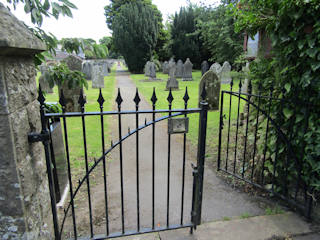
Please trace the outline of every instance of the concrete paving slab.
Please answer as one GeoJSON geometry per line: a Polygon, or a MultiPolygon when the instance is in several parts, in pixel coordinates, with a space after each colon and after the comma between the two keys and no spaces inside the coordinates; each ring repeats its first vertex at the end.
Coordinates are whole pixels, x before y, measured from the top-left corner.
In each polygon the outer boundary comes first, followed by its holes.
{"type": "Polygon", "coordinates": [[[148,233],[150,234],[137,235],[125,237],[118,238],[114,238],[114,240],[160,240],[160,237],[158,233],[148,233]]]}

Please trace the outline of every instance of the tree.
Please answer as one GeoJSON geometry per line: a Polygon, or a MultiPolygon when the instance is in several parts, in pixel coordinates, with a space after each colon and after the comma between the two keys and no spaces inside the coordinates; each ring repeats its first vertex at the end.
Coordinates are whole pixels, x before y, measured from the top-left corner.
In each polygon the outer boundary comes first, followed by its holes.
{"type": "Polygon", "coordinates": [[[184,7],[180,8],[180,12],[175,14],[171,28],[171,42],[172,42],[171,46],[172,52],[176,59],[180,59],[184,61],[188,58],[194,63],[196,67],[199,67],[201,63],[200,46],[199,37],[196,31],[196,15],[193,7],[191,5],[188,7],[184,7]]]}
{"type": "Polygon", "coordinates": [[[221,5],[215,8],[201,8],[201,14],[198,15],[197,20],[197,26],[203,46],[203,49],[210,53],[210,61],[224,63],[222,62],[227,61],[233,64],[236,58],[240,56],[243,52],[243,38],[241,33],[236,33],[234,29],[234,21],[233,17],[228,14],[228,9],[225,5],[221,5]]]}
{"type": "Polygon", "coordinates": [[[168,59],[169,56],[166,55],[166,50],[165,52],[164,46],[168,44],[169,39],[169,35],[167,30],[164,27],[162,21],[162,15],[160,11],[158,9],[156,5],[152,4],[152,0],[111,0],[109,5],[105,6],[105,11],[106,21],[109,29],[113,31],[113,22],[116,16],[119,14],[121,6],[131,3],[141,3],[146,6],[149,6],[153,11],[154,16],[157,20],[158,28],[159,33],[156,42],[155,51],[154,49],[153,55],[156,59],[163,60],[168,59]]]}
{"type": "Polygon", "coordinates": [[[109,53],[109,58],[113,58],[116,59],[121,57],[121,55],[117,49],[116,48],[114,42],[114,38],[112,37],[106,36],[102,38],[99,41],[99,42],[101,45],[105,45],[108,49],[109,53]]]}
{"type": "Polygon", "coordinates": [[[152,8],[138,1],[122,5],[119,12],[113,20],[113,35],[116,47],[124,57],[130,71],[135,72],[142,72],[145,64],[152,57],[152,52],[155,48],[159,31],[159,26],[156,17],[152,8]]]}

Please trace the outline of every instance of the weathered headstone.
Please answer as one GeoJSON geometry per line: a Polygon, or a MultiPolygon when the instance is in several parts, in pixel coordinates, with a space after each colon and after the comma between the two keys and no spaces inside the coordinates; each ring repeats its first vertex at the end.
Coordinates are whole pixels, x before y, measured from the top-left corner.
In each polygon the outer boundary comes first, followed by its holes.
{"type": "Polygon", "coordinates": [[[66,63],[70,70],[73,70],[82,71],[82,59],[79,57],[73,55],[69,55],[68,57],[63,60],[66,63]]]}
{"type": "Polygon", "coordinates": [[[92,88],[104,88],[104,78],[102,68],[104,67],[101,64],[97,63],[95,63],[92,68],[92,88]]]}
{"type": "Polygon", "coordinates": [[[201,65],[201,67],[202,77],[209,69],[209,65],[207,61],[203,61],[201,65]]]}
{"type": "Polygon", "coordinates": [[[168,74],[169,72],[169,63],[166,61],[165,61],[162,66],[162,70],[163,74],[168,74]]]}
{"type": "Polygon", "coordinates": [[[145,76],[150,77],[150,61],[146,61],[148,62],[146,63],[144,68],[145,76]]]}
{"type": "Polygon", "coordinates": [[[85,77],[87,80],[91,80],[92,76],[92,62],[90,61],[84,61],[82,65],[82,72],[84,73],[85,77]]]}
{"type": "Polygon", "coordinates": [[[166,86],[166,90],[170,90],[170,89],[174,90],[175,89],[179,89],[179,84],[175,77],[176,65],[174,61],[175,60],[170,60],[169,65],[169,76],[166,86]]]}
{"type": "Polygon", "coordinates": [[[183,73],[184,65],[182,61],[183,60],[178,60],[176,67],[176,72],[175,74],[176,78],[181,78],[183,77],[183,73]]]}
{"type": "MultiPolygon", "coordinates": [[[[82,87],[77,87],[70,89],[68,85],[68,82],[64,81],[64,82],[60,88],[63,92],[66,104],[66,111],[69,112],[80,112],[81,108],[78,102],[78,101],[82,87]]],[[[82,69],[82,59],[79,57],[72,55],[71,55],[66,58],[62,61],[66,63],[70,70],[77,71],[81,71],[82,69]]],[[[59,94],[61,94],[61,92],[59,89],[59,94]]]]}
{"type": "Polygon", "coordinates": [[[150,62],[149,65],[149,80],[155,80],[156,78],[156,66],[154,62],[150,62]]]}
{"type": "Polygon", "coordinates": [[[221,83],[226,84],[230,84],[231,80],[232,80],[231,77],[230,72],[231,74],[231,65],[226,60],[223,65],[221,69],[221,83]]]}
{"type": "Polygon", "coordinates": [[[215,62],[210,68],[210,70],[212,70],[219,78],[219,80],[221,76],[221,72],[222,68],[220,64],[215,62]]]}
{"type": "Polygon", "coordinates": [[[53,89],[51,87],[50,89],[49,82],[49,74],[48,69],[49,71],[49,66],[42,64],[41,66],[40,64],[40,68],[41,76],[39,78],[39,83],[41,87],[42,91],[46,92],[47,93],[53,93],[53,89]]]}
{"type": "Polygon", "coordinates": [[[249,77],[248,78],[249,68],[249,63],[246,63],[246,66],[242,68],[243,73],[244,71],[245,76],[244,81],[242,83],[241,92],[244,93],[248,93],[249,77]]]}
{"type": "Polygon", "coordinates": [[[102,72],[103,76],[108,76],[109,75],[108,66],[108,62],[106,60],[102,60],[101,62],[102,68],[102,72]]]}
{"type": "Polygon", "coordinates": [[[183,79],[181,80],[186,81],[190,81],[194,80],[192,78],[192,69],[193,65],[188,57],[185,63],[184,62],[183,75],[183,79]]]}
{"type": "Polygon", "coordinates": [[[213,71],[209,70],[202,77],[200,81],[199,89],[199,103],[201,102],[200,101],[205,100],[208,104],[209,109],[207,110],[217,110],[219,109],[219,105],[220,93],[221,83],[218,77],[213,71]],[[206,93],[206,98],[202,99],[201,94],[205,85],[206,93]]]}

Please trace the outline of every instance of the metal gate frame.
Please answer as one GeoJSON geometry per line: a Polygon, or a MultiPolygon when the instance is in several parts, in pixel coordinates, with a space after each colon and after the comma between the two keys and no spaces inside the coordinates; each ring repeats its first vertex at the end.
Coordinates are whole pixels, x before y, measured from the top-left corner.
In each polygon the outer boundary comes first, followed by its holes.
{"type": "MultiPolygon", "coordinates": [[[[83,183],[86,182],[87,188],[89,209],[90,225],[90,237],[80,239],[106,239],[125,236],[183,228],[190,228],[190,234],[196,226],[201,224],[201,216],[205,152],[208,104],[204,101],[200,101],[200,108],[188,108],[188,103],[189,97],[187,87],[183,98],[185,107],[184,109],[172,109],[173,96],[171,88],[167,99],[168,103],[168,109],[162,110],[156,110],[156,105],[157,99],[155,89],[151,98],[152,106],[152,110],[139,110],[139,104],[141,100],[137,91],[134,99],[136,111],[125,111],[121,110],[121,104],[123,101],[119,88],[116,100],[118,111],[103,111],[103,107],[104,99],[100,90],[98,101],[101,112],[85,112],[85,105],[86,101],[81,90],[78,103],[81,105],[81,112],[66,113],[66,103],[62,90],[59,101],[62,107],[62,113],[45,113],[45,98],[39,85],[39,93],[38,100],[40,104],[41,125],[42,129],[41,133],[30,133],[27,138],[31,143],[41,141],[44,145],[52,212],[55,240],[61,240],[63,229],[67,214],[71,208],[73,227],[74,239],[78,239],[74,203],[73,201],[83,183]],[[154,170],[155,148],[155,124],[166,119],[171,119],[178,116],[182,116],[187,117],[187,114],[200,113],[199,124],[197,166],[193,166],[193,185],[191,217],[191,222],[187,223],[183,223],[184,203],[184,193],[185,171],[186,133],[184,133],[183,153],[183,165],[181,203],[181,220],[179,225],[170,225],[169,212],[170,207],[169,203],[170,197],[170,148],[171,134],[168,134],[168,161],[167,184],[167,215],[166,226],[160,228],[155,226],[154,215],[154,170]],[[70,201],[66,209],[64,209],[64,217],[59,227],[58,216],[56,206],[54,180],[53,182],[52,163],[50,157],[50,140],[49,121],[52,118],[59,118],[63,120],[64,138],[67,161],[70,201]],[[153,169],[152,178],[152,227],[149,229],[141,229],[140,225],[139,198],[139,131],[150,126],[152,127],[152,165],[153,169]],[[136,135],[136,160],[137,170],[136,174],[137,188],[137,230],[128,232],[125,228],[124,221],[123,180],[122,151],[122,142],[134,134],[136,135]],[[117,146],[119,146],[121,183],[121,211],[122,233],[110,233],[109,230],[107,187],[106,162],[105,156],[112,151],[117,146]],[[72,183],[68,141],[67,124],[66,119],[71,117],[81,117],[83,134],[86,171],[86,175],[79,182],[74,191],[72,183]],[[106,235],[95,235],[93,229],[91,199],[90,188],[90,174],[101,161],[103,165],[103,170],[105,199],[106,231],[106,235]],[[102,156],[89,168],[88,162],[86,136],[85,116],[100,116],[101,124],[101,144],[102,156]],[[104,115],[114,115],[118,116],[119,130],[119,140],[115,143],[111,143],[111,147],[107,150],[105,149],[104,128],[104,115]],[[136,116],[136,130],[128,130],[128,134],[122,136],[121,116],[130,114],[136,116]],[[144,125],[139,126],[139,114],[152,114],[152,121],[145,121],[144,125]],[[168,115],[156,119],[156,113],[168,113],[168,115]]],[[[201,96],[205,99],[207,91],[203,88],[201,96]]]]}
{"type": "MultiPolygon", "coordinates": [[[[272,97],[274,89],[272,85],[268,90],[269,94],[265,96],[261,94],[262,87],[260,82],[258,88],[258,93],[253,95],[251,81],[249,81],[248,88],[248,93],[241,92],[242,84],[240,79],[238,92],[233,91],[233,79],[230,84],[230,91],[221,91],[220,112],[219,141],[218,146],[218,159],[217,170],[232,176],[244,182],[262,190],[285,201],[291,207],[300,211],[306,218],[311,219],[313,199],[313,196],[308,193],[313,191],[313,187],[303,182],[302,177],[302,164],[297,157],[303,157],[295,155],[291,137],[287,135],[288,130],[285,131],[278,123],[276,118],[281,119],[281,116],[271,116],[271,108],[273,103],[277,102],[281,104],[281,112],[286,99],[272,97]],[[266,173],[266,157],[271,127],[275,132],[276,143],[275,156],[273,162],[273,175],[270,184],[272,188],[266,188],[265,171],[266,173]],[[259,116],[264,116],[267,120],[266,128],[261,137],[263,137],[263,152],[262,169],[258,177],[254,179],[255,161],[258,153],[257,146],[259,116]],[[248,131],[250,111],[253,107],[257,112],[254,116],[254,140],[253,153],[250,157],[247,150],[248,144],[248,131]],[[231,148],[230,143],[230,130],[232,127],[231,114],[232,98],[236,98],[237,109],[236,126],[235,146],[231,148]],[[282,142],[286,147],[284,151],[286,155],[283,167],[287,174],[282,178],[276,177],[276,165],[280,154],[279,143],[282,142]],[[244,134],[244,149],[238,147],[239,143],[240,115],[240,101],[245,101],[244,112],[246,111],[246,117],[242,120],[245,127],[244,134]],[[227,117],[227,140],[226,153],[222,156],[223,143],[222,138],[224,126],[224,121],[227,117]],[[299,172],[295,179],[288,180],[288,168],[291,162],[299,172]],[[228,118],[224,112],[224,99],[229,100],[229,105],[228,118]],[[281,185],[284,189],[281,193],[276,189],[281,185]],[[265,108],[262,108],[262,101],[265,101],[265,108]],[[253,160],[250,167],[249,160],[253,160]],[[242,166],[238,166],[239,162],[242,166]]],[[[307,102],[308,110],[305,117],[304,132],[308,127],[308,122],[310,107],[307,102]]],[[[291,122],[291,130],[294,123],[295,122],[291,122]]]]}

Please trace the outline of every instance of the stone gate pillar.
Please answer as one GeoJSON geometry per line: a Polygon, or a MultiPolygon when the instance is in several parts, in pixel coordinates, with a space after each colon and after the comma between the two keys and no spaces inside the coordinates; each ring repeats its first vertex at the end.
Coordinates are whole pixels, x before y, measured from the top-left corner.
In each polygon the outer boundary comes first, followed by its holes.
{"type": "Polygon", "coordinates": [[[28,139],[28,133],[33,132],[40,132],[41,128],[40,123],[39,105],[37,101],[37,87],[35,78],[36,72],[33,59],[35,54],[40,52],[46,49],[45,45],[28,30],[23,23],[16,19],[0,2],[0,239],[52,239],[52,220],[45,161],[42,143],[37,143],[29,144],[28,139]]]}

